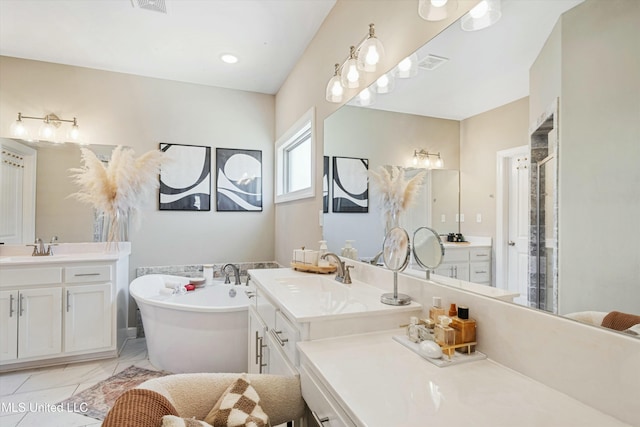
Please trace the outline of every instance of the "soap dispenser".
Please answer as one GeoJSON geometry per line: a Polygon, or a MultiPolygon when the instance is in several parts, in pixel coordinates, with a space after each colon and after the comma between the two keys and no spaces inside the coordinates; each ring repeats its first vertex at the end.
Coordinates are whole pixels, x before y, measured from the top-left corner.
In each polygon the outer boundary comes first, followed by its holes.
{"type": "Polygon", "coordinates": [[[323,259],[322,256],[327,253],[328,253],[328,248],[325,240],[321,240],[320,242],[319,240],[318,262],[318,266],[321,267],[328,267],[330,264],[329,260],[323,259]]]}
{"type": "Polygon", "coordinates": [[[429,311],[429,318],[435,322],[437,324],[439,321],[439,316],[445,315],[445,311],[442,307],[441,297],[434,296],[432,299],[432,306],[429,311]]]}

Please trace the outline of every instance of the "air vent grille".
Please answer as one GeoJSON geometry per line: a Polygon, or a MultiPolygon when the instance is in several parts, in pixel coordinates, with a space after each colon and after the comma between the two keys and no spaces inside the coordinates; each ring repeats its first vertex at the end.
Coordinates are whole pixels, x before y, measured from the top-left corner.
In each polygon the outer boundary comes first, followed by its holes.
{"type": "Polygon", "coordinates": [[[434,70],[443,64],[449,61],[449,58],[441,57],[436,55],[428,54],[426,57],[419,61],[418,66],[422,69],[430,71],[434,70]]]}
{"type": "Polygon", "coordinates": [[[137,0],[138,5],[140,8],[159,12],[167,14],[165,0],[137,0]]]}

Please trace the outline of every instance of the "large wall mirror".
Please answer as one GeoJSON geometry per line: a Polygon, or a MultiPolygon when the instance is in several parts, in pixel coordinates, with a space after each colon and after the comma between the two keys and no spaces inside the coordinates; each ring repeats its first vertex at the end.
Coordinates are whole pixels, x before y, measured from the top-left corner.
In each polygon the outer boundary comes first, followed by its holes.
{"type": "MultiPolygon", "coordinates": [[[[524,298],[517,303],[563,315],[591,311],[603,312],[616,311],[640,314],[640,246],[634,243],[640,239],[640,169],[636,163],[640,157],[640,47],[637,27],[639,7],[634,1],[560,0],[549,2],[503,0],[501,20],[491,28],[465,33],[456,22],[416,52],[422,65],[416,78],[396,80],[393,92],[379,95],[372,106],[362,106],[353,101],[325,119],[324,142],[325,155],[368,159],[369,170],[387,164],[412,169],[415,149],[440,153],[445,167],[430,170],[422,200],[405,216],[403,226],[411,233],[420,226],[429,226],[441,234],[455,233],[492,238],[492,286],[508,290],[508,277],[495,269],[520,263],[520,280],[525,280],[524,298]],[[542,123],[550,120],[556,127],[548,130],[553,166],[542,185],[542,196],[547,198],[547,223],[540,224],[547,232],[541,244],[548,250],[534,263],[555,279],[544,281],[547,305],[531,301],[530,245],[537,218],[532,217],[531,182],[528,173],[539,166],[530,157],[531,138],[542,123]],[[499,181],[512,172],[528,194],[519,200],[526,213],[514,238],[504,231],[509,218],[502,207],[510,192],[499,181]],[[509,258],[509,248],[518,238],[524,241],[524,253],[509,258]],[[595,66],[605,58],[606,67],[595,66]],[[447,203],[446,213],[437,209],[447,203]]],[[[375,198],[370,196],[368,213],[335,213],[330,210],[324,215],[323,233],[330,250],[339,252],[346,239],[354,240],[361,258],[373,257],[381,248],[385,229],[375,198]]]]}
{"type": "MultiPolygon", "coordinates": [[[[45,142],[27,142],[0,138],[0,144],[4,147],[13,147],[13,151],[23,151],[20,147],[25,147],[24,151],[35,151],[37,161],[32,164],[35,169],[35,196],[28,194],[31,189],[25,188],[21,198],[33,197],[35,204],[35,212],[31,216],[20,212],[15,220],[21,222],[32,221],[32,231],[16,241],[6,239],[8,243],[28,244],[32,242],[33,238],[40,238],[46,242],[57,235],[59,243],[70,243],[100,241],[102,224],[92,207],[69,196],[79,190],[70,177],[70,169],[81,167],[81,147],[87,148],[94,152],[99,159],[107,163],[115,146],[94,144],[83,146],[71,143],[57,144],[45,142]]],[[[20,175],[13,178],[17,188],[25,179],[22,175],[31,173],[32,171],[21,168],[20,175]]]]}

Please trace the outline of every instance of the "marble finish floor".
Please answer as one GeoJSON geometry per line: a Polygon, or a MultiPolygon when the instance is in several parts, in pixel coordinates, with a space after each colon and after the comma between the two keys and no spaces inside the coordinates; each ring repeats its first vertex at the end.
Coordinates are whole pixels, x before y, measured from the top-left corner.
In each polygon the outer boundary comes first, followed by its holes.
{"type": "Polygon", "coordinates": [[[86,426],[99,427],[102,422],[73,412],[54,412],[50,408],[55,404],[72,396],[119,372],[132,365],[151,370],[157,370],[149,362],[144,338],[128,340],[119,358],[69,364],[46,368],[39,368],[0,374],[0,426],[5,427],[82,427],[86,426]]]}

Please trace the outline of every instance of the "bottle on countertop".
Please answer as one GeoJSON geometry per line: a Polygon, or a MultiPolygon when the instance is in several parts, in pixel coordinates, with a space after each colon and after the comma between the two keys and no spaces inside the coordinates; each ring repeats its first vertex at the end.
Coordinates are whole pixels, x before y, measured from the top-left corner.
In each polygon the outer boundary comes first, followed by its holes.
{"type": "Polygon", "coordinates": [[[407,328],[407,334],[409,338],[412,342],[416,343],[420,341],[418,326],[418,318],[414,316],[410,316],[410,322],[407,328]]]}
{"type": "Polygon", "coordinates": [[[341,256],[347,258],[355,260],[357,260],[358,256],[358,252],[356,248],[353,247],[354,240],[346,240],[345,245],[342,249],[341,254],[341,256]]]}
{"type": "Polygon", "coordinates": [[[438,321],[435,327],[435,341],[442,346],[450,346],[455,344],[455,330],[449,326],[453,320],[446,315],[440,315],[438,321]]]}
{"type": "Polygon", "coordinates": [[[445,314],[444,308],[442,308],[442,306],[441,297],[434,296],[432,300],[432,306],[429,311],[429,318],[435,322],[437,324],[439,320],[439,316],[441,316],[445,314]]]}
{"type": "Polygon", "coordinates": [[[322,258],[324,254],[328,253],[328,248],[325,240],[321,240],[320,242],[319,240],[318,260],[318,264],[316,264],[320,267],[327,267],[330,265],[330,261],[322,258]]]}
{"type": "MultiPolygon", "coordinates": [[[[469,318],[469,309],[465,306],[458,306],[458,315],[452,319],[451,327],[455,330],[455,344],[463,344],[477,341],[476,340],[476,331],[477,325],[474,319],[469,318]]],[[[475,344],[469,347],[471,348],[464,347],[458,348],[457,351],[465,353],[468,351],[473,352],[475,351],[475,344]]]]}

